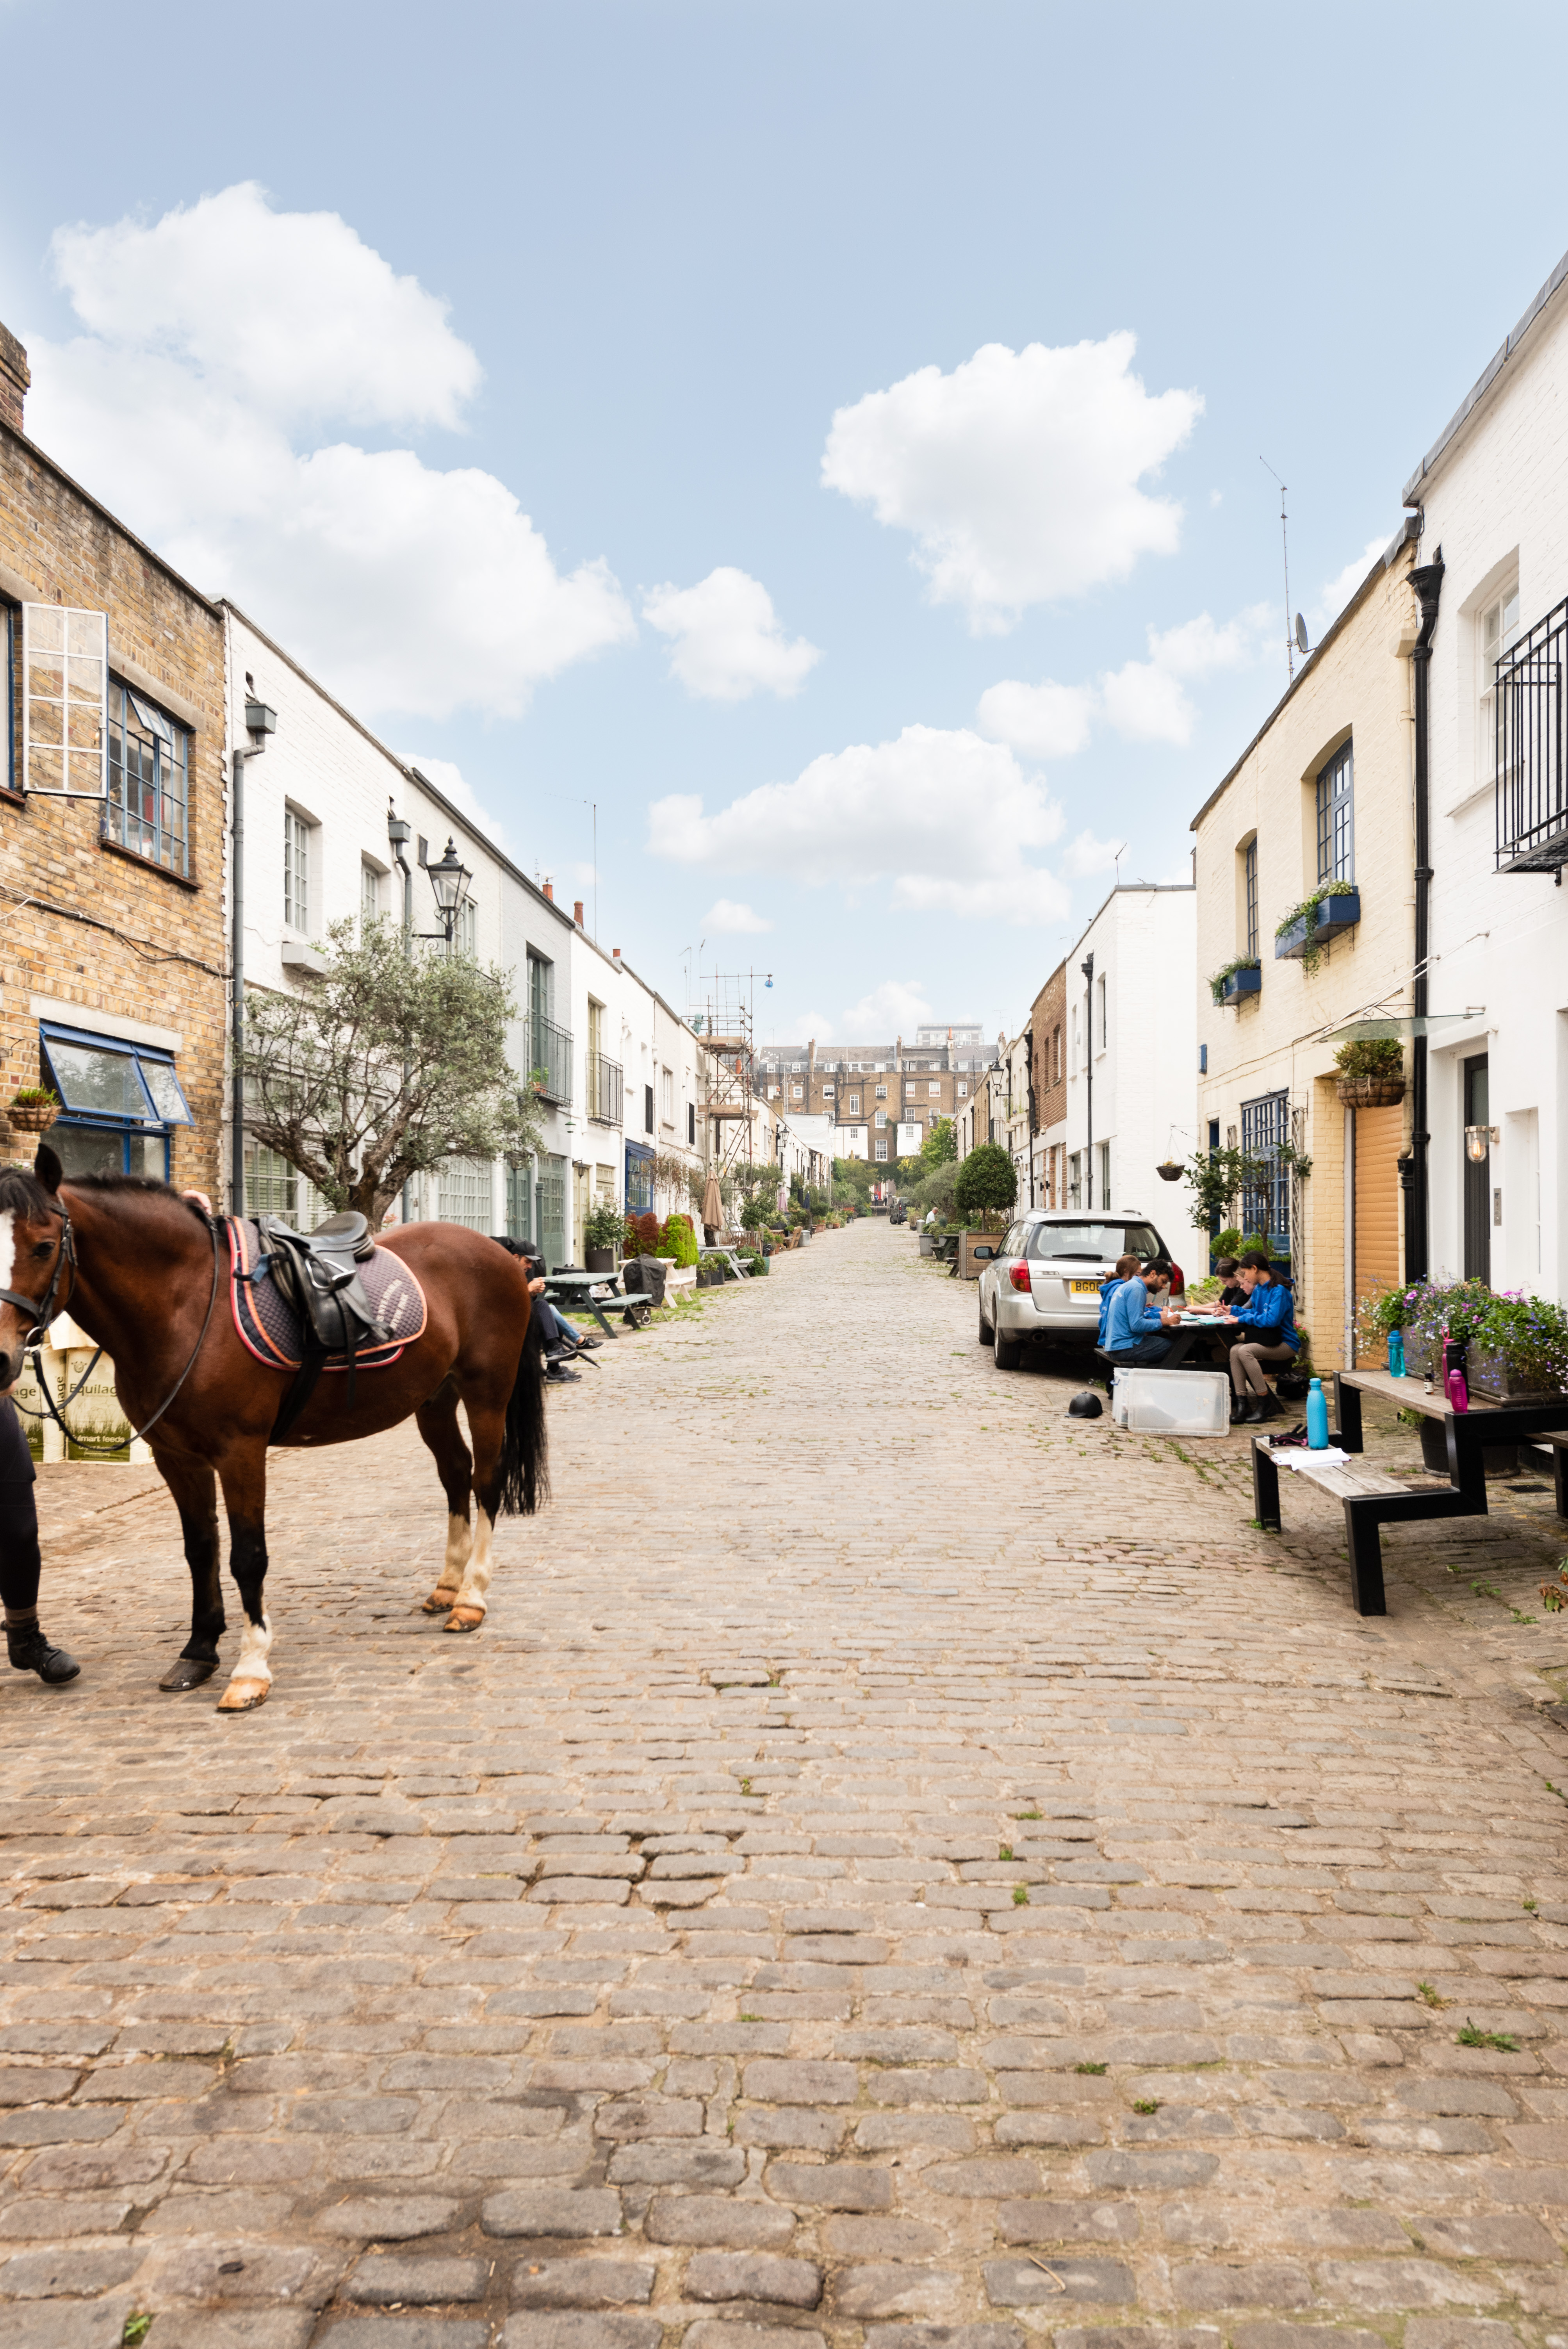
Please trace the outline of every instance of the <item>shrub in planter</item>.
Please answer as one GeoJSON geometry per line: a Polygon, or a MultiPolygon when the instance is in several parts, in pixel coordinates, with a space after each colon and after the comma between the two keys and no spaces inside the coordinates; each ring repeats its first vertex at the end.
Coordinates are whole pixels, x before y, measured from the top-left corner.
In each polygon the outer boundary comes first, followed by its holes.
{"type": "Polygon", "coordinates": [[[1402,1044],[1395,1038],[1348,1040],[1336,1054],[1336,1091],[1341,1102],[1350,1106],[1390,1106],[1403,1100],[1406,1089],[1402,1044]]]}
{"type": "Polygon", "coordinates": [[[622,1240],[624,1226],[621,1211],[611,1205],[602,1205],[591,1210],[585,1220],[584,1230],[585,1269],[598,1273],[609,1273],[614,1270],[616,1247],[622,1240]]]}
{"type": "Polygon", "coordinates": [[[769,1267],[767,1257],[760,1254],[753,1254],[746,1260],[753,1276],[768,1274],[769,1267]]]}
{"type": "Polygon", "coordinates": [[[1212,1257],[1239,1257],[1243,1244],[1243,1236],[1238,1228],[1229,1227],[1217,1232],[1212,1238],[1210,1245],[1212,1257]]]}
{"type": "Polygon", "coordinates": [[[628,1214],[624,1221],[624,1253],[629,1257],[660,1254],[660,1230],[657,1217],[651,1213],[638,1215],[628,1214]]]}
{"type": "Polygon", "coordinates": [[[657,1254],[674,1260],[677,1267],[684,1268],[696,1265],[699,1256],[699,1247],[692,1220],[689,1216],[673,1212],[660,1232],[657,1254]]]}
{"type": "Polygon", "coordinates": [[[984,1229],[992,1229],[991,1218],[1011,1209],[1016,1200],[1017,1189],[1016,1170],[1008,1154],[998,1144],[988,1143],[976,1145],[960,1164],[954,1186],[954,1203],[962,1216],[979,1216],[984,1229]]]}

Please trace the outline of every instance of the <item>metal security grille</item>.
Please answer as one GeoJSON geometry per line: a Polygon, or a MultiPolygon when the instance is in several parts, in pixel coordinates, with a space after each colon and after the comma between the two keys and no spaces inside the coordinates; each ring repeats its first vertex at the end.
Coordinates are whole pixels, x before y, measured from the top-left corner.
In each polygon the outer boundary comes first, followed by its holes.
{"type": "Polygon", "coordinates": [[[1353,769],[1353,744],[1347,740],[1323,767],[1316,779],[1317,880],[1319,884],[1354,879],[1353,769]]]}
{"type": "Polygon", "coordinates": [[[596,1051],[589,1051],[585,1068],[588,1117],[593,1121],[620,1126],[624,1121],[624,1071],[621,1064],[596,1051]]]}
{"type": "Polygon", "coordinates": [[[1248,1157],[1262,1162],[1264,1170],[1260,1180],[1246,1185],[1242,1195],[1244,1230],[1263,1233],[1273,1254],[1288,1255],[1290,1248],[1288,1170],[1278,1155],[1280,1146],[1289,1139],[1288,1094],[1284,1091],[1242,1103],[1242,1149],[1248,1157]]]}
{"type": "Polygon", "coordinates": [[[1496,867],[1502,872],[1555,871],[1568,862],[1568,802],[1564,769],[1564,662],[1568,627],[1568,602],[1563,602],[1533,626],[1497,664],[1494,705],[1496,773],[1496,867]]]}
{"type": "Polygon", "coordinates": [[[1248,957],[1255,958],[1259,951],[1259,902],[1257,843],[1255,837],[1247,843],[1243,855],[1245,910],[1245,952],[1248,957]]]}
{"type": "Polygon", "coordinates": [[[438,1219],[488,1233],[493,1230],[492,1168],[490,1163],[455,1157],[444,1163],[439,1170],[438,1219]]]}

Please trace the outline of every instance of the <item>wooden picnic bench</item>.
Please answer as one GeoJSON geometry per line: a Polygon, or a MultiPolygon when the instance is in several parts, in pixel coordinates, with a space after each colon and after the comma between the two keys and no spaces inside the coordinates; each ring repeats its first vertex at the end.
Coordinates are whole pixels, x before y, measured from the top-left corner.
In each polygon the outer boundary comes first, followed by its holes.
{"type": "MultiPolygon", "coordinates": [[[[1379,1527],[1384,1525],[1488,1514],[1484,1454],[1489,1445],[1545,1441],[1552,1444],[1556,1468],[1558,1510],[1567,1515],[1563,1445],[1568,1445],[1568,1395],[1498,1404],[1477,1400],[1466,1413],[1454,1413],[1442,1394],[1428,1393],[1419,1376],[1394,1377],[1385,1370],[1336,1371],[1334,1375],[1336,1427],[1329,1430],[1329,1444],[1354,1456],[1363,1452],[1362,1394],[1371,1393],[1444,1423],[1449,1482],[1446,1487],[1418,1488],[1365,1466],[1359,1460],[1314,1463],[1295,1471],[1343,1502],[1349,1554],[1353,1604],[1361,1615],[1387,1613],[1379,1527]]],[[[1259,1435],[1252,1444],[1255,1516],[1264,1528],[1280,1531],[1278,1459],[1267,1437],[1259,1435]]]]}

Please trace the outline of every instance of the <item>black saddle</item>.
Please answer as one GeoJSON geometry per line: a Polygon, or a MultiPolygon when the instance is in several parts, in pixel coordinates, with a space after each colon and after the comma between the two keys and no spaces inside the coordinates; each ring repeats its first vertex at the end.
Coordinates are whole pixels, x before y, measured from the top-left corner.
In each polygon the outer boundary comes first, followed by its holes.
{"type": "Polygon", "coordinates": [[[374,1238],[365,1215],[348,1210],[331,1217],[308,1236],[297,1233],[277,1217],[259,1216],[257,1222],[265,1252],[257,1271],[269,1270],[282,1295],[299,1317],[302,1348],[302,1365],[274,1425],[271,1441],[280,1443],[303,1413],[328,1358],[346,1357],[348,1368],[346,1403],[353,1405],[357,1354],[367,1348],[392,1343],[392,1334],[376,1316],[356,1268],[373,1253],[374,1238]]]}

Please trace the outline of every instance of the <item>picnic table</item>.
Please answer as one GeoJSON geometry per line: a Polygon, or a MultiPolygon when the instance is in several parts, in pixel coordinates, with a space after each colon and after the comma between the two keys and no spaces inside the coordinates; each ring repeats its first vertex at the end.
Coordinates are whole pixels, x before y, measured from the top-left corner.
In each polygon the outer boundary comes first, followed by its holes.
{"type": "MultiPolygon", "coordinates": [[[[1547,1440],[1555,1452],[1558,1514],[1566,1514],[1562,1438],[1568,1443],[1568,1394],[1496,1404],[1476,1397],[1465,1413],[1455,1413],[1443,1394],[1427,1392],[1419,1376],[1395,1377],[1386,1370],[1340,1371],[1334,1374],[1336,1427],[1329,1429],[1329,1445],[1352,1457],[1332,1461],[1297,1454],[1296,1472],[1343,1502],[1354,1604],[1361,1615],[1387,1613],[1379,1531],[1380,1525],[1488,1514],[1484,1458],[1487,1447],[1547,1440]],[[1355,1457],[1363,1452],[1362,1397],[1368,1392],[1444,1423],[1449,1486],[1420,1489],[1367,1467],[1355,1457]]],[[[1255,1436],[1252,1445],[1255,1516],[1265,1529],[1280,1531],[1278,1459],[1265,1436],[1255,1436]]]]}
{"type": "Polygon", "coordinates": [[[605,1305],[621,1308],[623,1320],[636,1328],[638,1311],[650,1316],[654,1300],[644,1292],[626,1292],[616,1275],[562,1270],[545,1274],[545,1295],[552,1303],[562,1303],[567,1310],[588,1311],[607,1337],[615,1338],[620,1334],[612,1328],[604,1310],[605,1305]]]}

